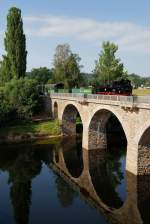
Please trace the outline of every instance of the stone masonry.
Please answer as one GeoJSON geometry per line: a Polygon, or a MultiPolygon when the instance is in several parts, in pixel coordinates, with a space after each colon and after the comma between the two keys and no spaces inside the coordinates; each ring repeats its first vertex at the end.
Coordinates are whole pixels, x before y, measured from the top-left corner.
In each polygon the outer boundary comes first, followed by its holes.
{"type": "Polygon", "coordinates": [[[63,134],[72,135],[76,134],[75,124],[77,113],[79,113],[83,124],[83,135],[82,144],[83,148],[88,150],[94,148],[104,148],[107,142],[105,131],[105,125],[111,114],[115,115],[121,124],[127,139],[127,150],[126,169],[132,173],[136,175],[141,174],[146,174],[150,173],[150,149],[141,154],[141,148],[139,145],[145,132],[147,132],[148,138],[150,142],[150,131],[147,130],[150,126],[150,101],[147,103],[135,103],[123,100],[118,100],[114,98],[111,100],[107,98],[101,99],[86,98],[82,96],[76,97],[78,96],[63,94],[53,94],[50,96],[52,104],[52,112],[54,115],[54,104],[58,106],[58,119],[62,121],[62,128],[63,134]]]}

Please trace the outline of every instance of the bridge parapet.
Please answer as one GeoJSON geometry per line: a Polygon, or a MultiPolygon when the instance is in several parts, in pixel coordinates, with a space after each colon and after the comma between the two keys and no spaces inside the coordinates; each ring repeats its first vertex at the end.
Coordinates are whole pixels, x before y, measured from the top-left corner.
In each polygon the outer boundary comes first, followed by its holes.
{"type": "Polygon", "coordinates": [[[122,107],[137,108],[145,108],[150,109],[150,96],[127,96],[113,95],[109,95],[91,94],[73,93],[51,93],[50,96],[52,98],[75,101],[83,103],[93,103],[102,104],[113,105],[117,105],[122,107]]]}

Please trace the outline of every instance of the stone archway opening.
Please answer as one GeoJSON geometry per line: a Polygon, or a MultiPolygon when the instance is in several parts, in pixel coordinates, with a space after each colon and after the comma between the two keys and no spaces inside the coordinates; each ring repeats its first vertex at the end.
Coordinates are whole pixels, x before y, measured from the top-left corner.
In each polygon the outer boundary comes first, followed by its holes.
{"type": "Polygon", "coordinates": [[[57,102],[54,102],[54,119],[58,119],[58,106],[57,102]]]}
{"type": "Polygon", "coordinates": [[[118,154],[119,153],[120,155],[120,151],[122,154],[123,152],[126,153],[127,145],[127,139],[124,131],[122,126],[120,122],[115,115],[111,113],[109,118],[108,119],[106,123],[106,134],[107,148],[108,150],[118,154]],[[122,150],[117,150],[115,149],[120,149],[122,150]]]}
{"type": "Polygon", "coordinates": [[[149,175],[150,173],[150,127],[148,127],[145,131],[141,137],[141,138],[138,145],[138,175],[149,175]]]}
{"type": "Polygon", "coordinates": [[[64,138],[63,142],[62,140],[62,144],[64,159],[65,163],[68,170],[68,171],[72,177],[77,178],[81,175],[83,168],[82,146],[82,135],[83,129],[82,120],[79,112],[75,106],[71,104],[70,104],[68,105],[67,105],[64,111],[62,119],[62,131],[63,135],[69,136],[69,138],[64,138]]]}
{"type": "Polygon", "coordinates": [[[63,113],[62,120],[62,133],[63,135],[74,136],[78,134],[82,135],[83,129],[83,125],[81,117],[79,112],[75,106],[71,104],[70,104],[68,105],[67,105],[63,113]]]}
{"type": "Polygon", "coordinates": [[[127,147],[127,139],[124,131],[122,125],[116,116],[111,111],[104,109],[97,111],[92,118],[89,127],[89,134],[88,132],[89,141],[88,143],[89,149],[104,149],[113,148],[117,146],[127,147]]]}
{"type": "Polygon", "coordinates": [[[83,126],[81,118],[79,112],[77,113],[76,122],[76,133],[82,135],[83,131],[83,126]]]}
{"type": "Polygon", "coordinates": [[[93,117],[90,123],[89,130],[89,150],[89,163],[91,179],[95,190],[100,199],[109,207],[117,209],[121,207],[126,199],[127,196],[125,180],[125,169],[126,159],[127,143],[127,139],[125,133],[121,124],[117,117],[110,111],[104,109],[96,112],[93,117]]]}

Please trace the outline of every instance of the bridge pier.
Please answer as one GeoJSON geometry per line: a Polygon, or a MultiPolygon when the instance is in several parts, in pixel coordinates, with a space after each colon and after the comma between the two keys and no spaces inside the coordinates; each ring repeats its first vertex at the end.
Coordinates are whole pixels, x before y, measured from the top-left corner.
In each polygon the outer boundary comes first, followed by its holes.
{"type": "MultiPolygon", "coordinates": [[[[83,132],[82,147],[87,150],[96,149],[106,149],[107,145],[107,140],[105,128],[110,115],[114,115],[118,120],[121,125],[127,140],[127,146],[126,169],[135,175],[150,174],[150,107],[150,98],[147,98],[143,103],[143,98],[137,97],[134,103],[132,97],[128,96],[111,96],[91,95],[87,95],[86,99],[84,96],[72,94],[51,94],[52,109],[53,113],[57,115],[58,119],[62,121],[62,128],[63,134],[70,135],[76,135],[76,119],[77,115],[80,115],[82,121],[83,127],[83,132]],[[143,139],[144,131],[146,136],[143,139]],[[142,141],[140,142],[141,137],[142,141]],[[148,131],[146,132],[146,128],[148,131]]],[[[118,138],[120,137],[118,133],[118,138]]]]}
{"type": "Polygon", "coordinates": [[[128,139],[127,151],[126,160],[126,170],[135,175],[138,175],[138,145],[132,142],[134,141],[132,139],[128,139]]]}

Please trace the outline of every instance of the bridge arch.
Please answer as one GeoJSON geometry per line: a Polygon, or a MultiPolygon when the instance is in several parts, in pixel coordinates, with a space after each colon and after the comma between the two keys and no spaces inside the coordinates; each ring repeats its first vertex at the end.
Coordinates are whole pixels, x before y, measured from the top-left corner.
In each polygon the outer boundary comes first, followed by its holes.
{"type": "Polygon", "coordinates": [[[107,137],[106,128],[108,124],[109,120],[113,118],[117,123],[117,125],[120,125],[121,130],[126,140],[126,144],[127,146],[128,136],[127,129],[126,125],[118,114],[114,111],[106,107],[107,108],[99,108],[93,112],[93,114],[88,126],[88,148],[91,149],[96,149],[101,148],[103,149],[107,147],[107,137]]]}
{"type": "Polygon", "coordinates": [[[62,116],[62,134],[65,135],[76,135],[76,120],[78,116],[81,120],[81,121],[83,125],[83,120],[78,109],[75,105],[71,104],[67,104],[63,111],[62,116]]]}
{"type": "Polygon", "coordinates": [[[139,144],[143,135],[150,126],[150,118],[145,120],[147,121],[142,124],[144,125],[140,125],[140,127],[137,131],[136,137],[135,138],[135,142],[136,140],[137,144],[139,144]]]}

